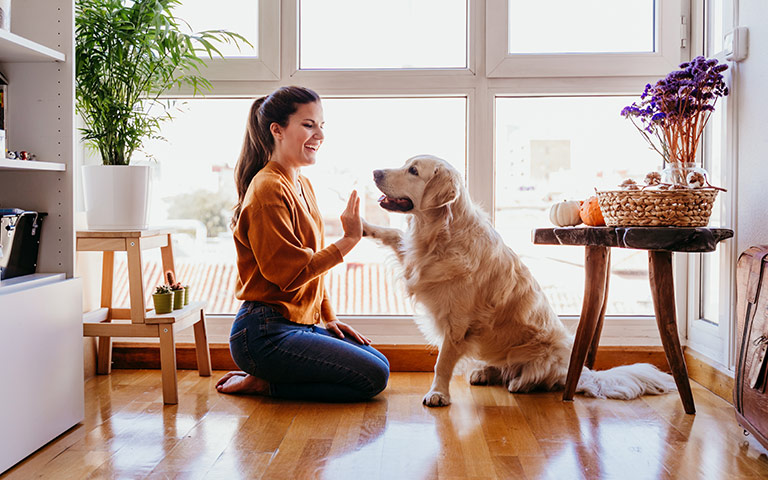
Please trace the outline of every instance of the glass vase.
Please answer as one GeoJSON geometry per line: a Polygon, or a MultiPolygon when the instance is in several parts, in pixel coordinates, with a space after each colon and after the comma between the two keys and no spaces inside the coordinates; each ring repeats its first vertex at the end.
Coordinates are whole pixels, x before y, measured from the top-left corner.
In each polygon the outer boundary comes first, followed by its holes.
{"type": "Polygon", "coordinates": [[[701,187],[706,186],[706,182],[708,179],[708,175],[705,169],[699,166],[694,162],[669,162],[661,172],[661,182],[672,185],[689,186],[687,180],[689,174],[693,172],[702,174],[704,178],[704,182],[700,185],[701,187]]]}

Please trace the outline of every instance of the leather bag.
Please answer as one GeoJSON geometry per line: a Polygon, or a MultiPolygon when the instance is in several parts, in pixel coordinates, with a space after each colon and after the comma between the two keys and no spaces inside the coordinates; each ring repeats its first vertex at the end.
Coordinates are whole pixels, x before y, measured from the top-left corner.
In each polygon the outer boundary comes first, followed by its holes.
{"type": "Polygon", "coordinates": [[[736,417],[740,425],[754,436],[764,447],[768,449],[768,370],[768,245],[751,247],[740,255],[737,265],[737,332],[741,335],[738,352],[738,359],[734,389],[734,406],[736,410],[736,417]]]}

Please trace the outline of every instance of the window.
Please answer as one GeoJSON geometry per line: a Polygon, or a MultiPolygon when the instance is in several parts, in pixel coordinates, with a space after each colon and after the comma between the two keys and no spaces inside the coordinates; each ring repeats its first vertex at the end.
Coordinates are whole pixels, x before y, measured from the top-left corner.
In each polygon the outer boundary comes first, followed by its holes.
{"type": "MultiPolygon", "coordinates": [[[[319,154],[319,164],[303,171],[313,181],[331,243],[340,234],[338,217],[352,187],[363,194],[365,216],[378,223],[400,226],[406,217],[380,210],[371,170],[399,166],[411,155],[429,153],[444,157],[465,173],[471,197],[493,215],[496,227],[542,283],[560,315],[578,314],[583,290],[583,248],[532,246],[531,229],[548,225],[548,206],[564,198],[582,199],[602,185],[614,185],[629,176],[639,180],[660,161],[619,111],[638,97],[645,84],[659,79],[690,54],[681,37],[681,16],[690,16],[684,0],[585,1],[578,11],[569,10],[573,2],[500,0],[396,0],[384,3],[371,0],[278,0],[258,2],[256,29],[242,27],[259,38],[256,55],[211,62],[214,90],[205,97],[183,101],[186,89],[174,94],[182,111],[162,130],[169,143],[150,143],[146,149],[157,157],[155,193],[159,216],[186,226],[176,251],[180,263],[199,247],[207,254],[192,253],[186,258],[199,264],[230,263],[235,254],[227,233],[215,234],[203,216],[172,210],[172,204],[188,191],[203,191],[210,200],[231,189],[232,170],[243,139],[247,109],[253,99],[284,85],[300,84],[316,90],[323,98],[327,138],[319,154]],[[558,43],[563,28],[590,24],[558,43]],[[563,275],[550,275],[554,268],[563,275]]],[[[397,280],[391,255],[364,238],[343,264],[326,276],[338,313],[349,321],[377,327],[391,330],[391,315],[411,314],[412,308],[397,280]]],[[[615,250],[612,257],[609,315],[605,328],[632,316],[639,329],[655,332],[644,251],[615,250]]],[[[236,29],[235,23],[254,16],[253,1],[242,10],[222,3],[217,9],[227,13],[224,21],[202,14],[200,20],[236,29]]],[[[211,292],[232,292],[219,270],[213,270],[211,292]]],[[[644,336],[621,323],[622,335],[644,336]]],[[[406,342],[410,331],[403,330],[390,335],[406,342]]],[[[202,9],[208,2],[188,2],[188,6],[202,9]]],[[[234,306],[221,307],[215,312],[232,313],[234,306]]],[[[636,342],[659,341],[657,334],[636,342]]]]}
{"type": "Polygon", "coordinates": [[[253,46],[243,45],[239,48],[232,44],[224,44],[216,46],[224,56],[229,58],[236,57],[258,57],[259,47],[259,2],[251,0],[218,0],[217,8],[211,8],[210,2],[205,0],[185,0],[174,9],[177,16],[187,21],[193,31],[215,30],[223,29],[239,33],[253,46]],[[239,15],[231,15],[234,10],[239,15]]]}
{"type": "Polygon", "coordinates": [[[510,0],[487,0],[486,23],[487,31],[486,68],[489,77],[556,77],[587,76],[664,75],[676,67],[680,60],[680,50],[685,37],[681,37],[681,1],[631,0],[619,2],[608,0],[587,0],[576,2],[565,0],[544,0],[533,2],[510,0]]]}
{"type": "MultiPolygon", "coordinates": [[[[496,179],[495,224],[505,241],[518,253],[537,279],[559,314],[578,315],[581,309],[584,286],[584,249],[580,247],[547,246],[533,245],[530,240],[532,229],[547,225],[550,205],[561,200],[582,199],[594,194],[594,188],[613,188],[626,178],[643,179],[646,173],[659,168],[659,155],[649,149],[640,136],[619,113],[623,107],[635,101],[634,97],[501,97],[496,99],[496,179]]],[[[653,310],[648,278],[647,256],[645,251],[613,249],[607,315],[653,315],[653,310]]]]}
{"type": "Polygon", "coordinates": [[[242,43],[239,47],[233,44],[218,44],[217,47],[226,59],[218,57],[206,62],[206,67],[201,69],[201,74],[212,81],[237,80],[244,78],[251,80],[274,80],[279,78],[279,57],[280,37],[279,32],[280,2],[272,0],[217,0],[213,2],[206,0],[185,0],[173,9],[176,16],[186,21],[194,31],[217,29],[225,29],[239,34],[246,38],[252,47],[242,43]]]}
{"type": "MultiPolygon", "coordinates": [[[[383,168],[400,168],[409,156],[429,152],[447,160],[461,172],[465,172],[466,140],[466,99],[461,97],[443,98],[336,98],[323,98],[326,139],[318,155],[318,163],[304,170],[312,181],[324,219],[327,244],[338,240],[343,234],[339,219],[352,188],[356,188],[361,196],[361,213],[370,223],[406,229],[406,215],[386,212],[378,206],[377,200],[381,195],[372,180],[372,170],[383,168]]],[[[365,238],[327,277],[327,285],[337,312],[356,315],[396,315],[413,313],[412,305],[399,279],[396,262],[390,249],[365,238]]]]}
{"type": "Polygon", "coordinates": [[[299,53],[301,69],[394,69],[417,68],[465,68],[467,47],[467,0],[392,0],[385,2],[377,2],[353,0],[301,0],[299,17],[300,31],[299,53]]]}
{"type": "MultiPolygon", "coordinates": [[[[158,139],[146,142],[143,151],[136,154],[132,162],[153,159],[150,223],[154,225],[168,225],[174,227],[174,253],[176,270],[179,281],[190,284],[193,298],[208,300],[207,314],[235,314],[240,305],[234,297],[236,274],[234,245],[229,225],[236,196],[233,174],[245,132],[245,124],[252,99],[215,99],[197,98],[192,99],[170,99],[175,104],[174,119],[163,124],[162,134],[164,140],[158,139]]],[[[159,250],[145,252],[145,292],[151,305],[151,289],[160,282],[163,275],[159,250]]],[[[124,256],[116,256],[115,306],[128,306],[127,270],[124,256]]]]}
{"type": "MultiPolygon", "coordinates": [[[[151,224],[173,225],[176,229],[174,250],[177,272],[181,280],[194,286],[196,297],[209,299],[208,314],[234,314],[240,306],[232,294],[236,280],[234,243],[228,226],[236,196],[233,175],[245,129],[244,124],[252,101],[248,99],[176,99],[175,119],[163,125],[163,139],[146,143],[145,154],[159,161],[154,164],[151,224]]],[[[377,205],[379,193],[372,181],[372,170],[379,168],[397,168],[416,152],[430,152],[448,160],[461,172],[465,172],[466,132],[466,97],[396,98],[341,98],[327,97],[323,99],[326,139],[320,151],[317,164],[302,170],[313,182],[326,229],[326,245],[343,236],[339,218],[353,187],[360,191],[363,215],[373,223],[405,228],[405,215],[388,214],[377,205]]],[[[365,239],[327,277],[327,284],[337,312],[364,315],[400,315],[413,313],[412,306],[399,280],[390,250],[365,239]]],[[[146,291],[160,282],[160,258],[147,256],[146,291]]],[[[118,307],[127,303],[127,287],[116,292],[118,307]]],[[[118,260],[118,286],[127,275],[124,261],[118,260]]]]}
{"type": "MultiPolygon", "coordinates": [[[[701,271],[700,317],[714,324],[720,324],[720,307],[721,300],[720,289],[721,278],[720,269],[721,252],[716,251],[711,253],[701,254],[699,258],[701,271]]],[[[723,104],[719,104],[710,118],[704,140],[704,163],[711,183],[715,185],[724,185],[723,162],[721,157],[723,146],[723,104]]],[[[723,195],[719,195],[715,203],[710,220],[710,226],[719,227],[724,225],[723,205],[724,199],[723,195]]]]}
{"type": "Polygon", "coordinates": [[[509,3],[508,13],[509,37],[508,54],[558,54],[581,53],[651,53],[655,51],[654,0],[638,0],[619,2],[608,0],[584,0],[577,2],[566,0],[540,0],[535,2],[513,1],[509,3]]]}
{"type": "MultiPolygon", "coordinates": [[[[735,364],[736,348],[735,343],[740,334],[735,332],[735,267],[738,253],[735,240],[719,243],[716,252],[688,256],[688,271],[691,282],[688,317],[688,347],[733,370],[735,364]]],[[[734,122],[738,102],[732,97],[738,93],[732,91],[730,95],[719,99],[714,112],[707,125],[704,135],[702,161],[712,184],[726,188],[729,192],[719,194],[714,204],[710,225],[735,229],[736,167],[736,126],[734,122]]],[[[726,62],[725,58],[723,36],[738,24],[734,16],[734,2],[730,0],[708,0],[697,7],[701,9],[701,28],[706,56],[716,58],[721,62],[726,62]]],[[[727,84],[732,85],[731,77],[736,74],[734,66],[733,62],[724,74],[727,84]]]]}

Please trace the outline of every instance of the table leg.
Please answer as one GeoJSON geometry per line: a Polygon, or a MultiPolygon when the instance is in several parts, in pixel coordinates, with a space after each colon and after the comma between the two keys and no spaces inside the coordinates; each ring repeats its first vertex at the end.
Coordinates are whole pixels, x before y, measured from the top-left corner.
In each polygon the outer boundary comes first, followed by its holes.
{"type": "Polygon", "coordinates": [[[608,249],[607,253],[605,283],[601,309],[590,347],[586,357],[585,366],[590,369],[593,369],[604,320],[607,303],[607,301],[611,271],[611,249],[608,249]]]}
{"type": "Polygon", "coordinates": [[[686,413],[695,414],[695,407],[684,358],[677,329],[672,266],[672,253],[664,251],[649,251],[649,272],[651,289],[658,328],[666,356],[674,378],[686,413]]]}
{"type": "Polygon", "coordinates": [[[605,294],[606,272],[609,253],[609,248],[601,246],[585,246],[585,283],[583,305],[570,359],[563,400],[568,401],[572,400],[576,389],[587,354],[595,334],[598,321],[603,305],[605,294]]]}

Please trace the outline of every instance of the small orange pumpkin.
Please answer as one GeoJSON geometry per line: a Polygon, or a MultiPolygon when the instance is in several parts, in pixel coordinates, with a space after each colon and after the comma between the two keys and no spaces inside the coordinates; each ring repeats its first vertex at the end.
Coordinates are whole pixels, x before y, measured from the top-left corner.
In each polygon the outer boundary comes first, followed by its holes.
{"type": "Polygon", "coordinates": [[[591,196],[582,203],[579,214],[582,220],[587,226],[605,226],[606,224],[598,203],[597,196],[591,196]]]}

